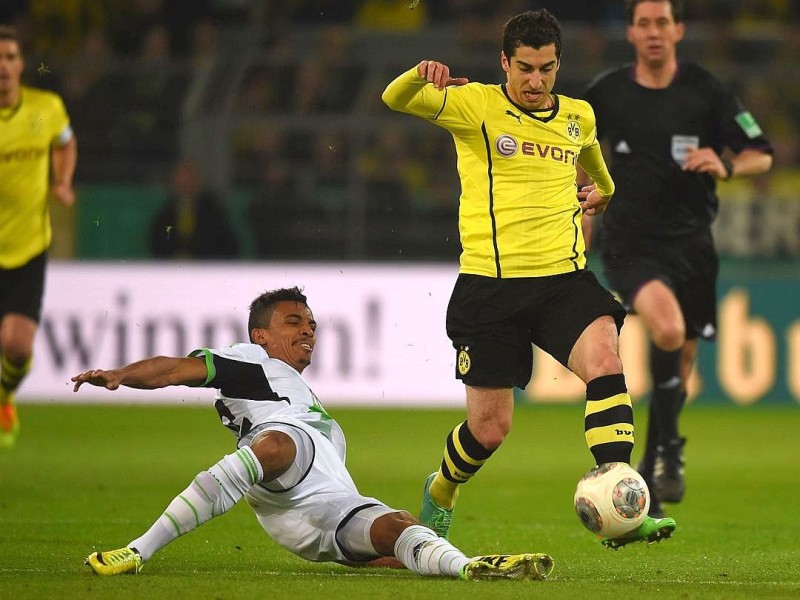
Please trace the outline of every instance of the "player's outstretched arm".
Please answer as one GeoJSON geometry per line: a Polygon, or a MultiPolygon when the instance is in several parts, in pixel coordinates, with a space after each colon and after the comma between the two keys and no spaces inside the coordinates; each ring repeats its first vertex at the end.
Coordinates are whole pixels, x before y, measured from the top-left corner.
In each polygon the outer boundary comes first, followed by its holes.
{"type": "Polygon", "coordinates": [[[71,378],[75,384],[73,389],[75,393],[85,383],[111,390],[115,390],[122,386],[140,389],[156,389],[173,385],[197,386],[205,382],[207,375],[207,368],[203,357],[177,358],[160,356],[142,360],[114,370],[104,370],[100,369],[88,370],[71,378]]]}

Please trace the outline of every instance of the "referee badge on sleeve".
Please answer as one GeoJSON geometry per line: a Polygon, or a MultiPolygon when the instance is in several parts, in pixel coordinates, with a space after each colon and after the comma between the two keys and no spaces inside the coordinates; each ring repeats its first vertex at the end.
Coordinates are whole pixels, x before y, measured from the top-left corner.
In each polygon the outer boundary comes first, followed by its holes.
{"type": "Polygon", "coordinates": [[[735,120],[739,126],[750,139],[756,138],[763,133],[759,125],[749,111],[744,111],[736,115],[735,120]]]}
{"type": "Polygon", "coordinates": [[[471,360],[468,352],[470,347],[464,346],[459,349],[457,360],[457,368],[460,375],[466,375],[470,369],[471,365],[471,360]]]}

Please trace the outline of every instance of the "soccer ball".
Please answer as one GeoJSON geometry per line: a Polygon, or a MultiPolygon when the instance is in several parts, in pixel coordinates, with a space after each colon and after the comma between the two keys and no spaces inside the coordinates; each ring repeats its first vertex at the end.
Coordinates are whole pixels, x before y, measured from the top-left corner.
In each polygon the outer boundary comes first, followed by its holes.
{"type": "Polygon", "coordinates": [[[640,526],[647,516],[650,503],[649,491],[645,482],[639,473],[626,463],[616,462],[603,464],[588,471],[578,483],[574,498],[575,511],[584,526],[590,531],[604,538],[615,538],[627,533],[640,526]]]}

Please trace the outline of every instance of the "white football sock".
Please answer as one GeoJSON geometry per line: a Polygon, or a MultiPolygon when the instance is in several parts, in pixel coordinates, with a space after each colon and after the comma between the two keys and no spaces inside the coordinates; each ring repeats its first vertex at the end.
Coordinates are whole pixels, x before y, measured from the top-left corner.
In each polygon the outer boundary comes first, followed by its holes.
{"type": "Polygon", "coordinates": [[[198,474],[192,482],[183,492],[176,496],[156,522],[142,536],[131,541],[127,547],[136,549],[146,562],[154,553],[175,539],[233,507],[249,489],[263,478],[262,467],[250,447],[243,447],[236,452],[226,456],[207,470],[198,474]]]}
{"type": "Polygon", "coordinates": [[[437,536],[433,531],[426,527],[419,525],[409,527],[402,532],[395,543],[395,555],[408,569],[423,575],[441,575],[459,578],[462,567],[472,561],[445,539],[437,536]]]}

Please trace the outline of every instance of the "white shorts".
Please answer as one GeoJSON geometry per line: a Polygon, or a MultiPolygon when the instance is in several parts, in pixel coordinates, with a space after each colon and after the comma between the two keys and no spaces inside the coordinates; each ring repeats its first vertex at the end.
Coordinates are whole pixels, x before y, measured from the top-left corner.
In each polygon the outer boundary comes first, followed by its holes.
{"type": "Polygon", "coordinates": [[[354,562],[370,560],[378,556],[370,540],[370,528],[375,519],[385,514],[398,511],[373,498],[360,495],[335,446],[321,433],[300,420],[289,417],[279,417],[272,421],[258,425],[239,442],[239,446],[249,445],[262,432],[272,430],[280,431],[290,436],[295,442],[297,453],[292,467],[278,479],[255,485],[245,496],[262,526],[271,537],[283,547],[307,560],[316,561],[354,562]]]}

